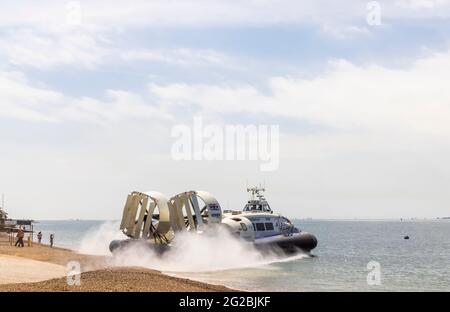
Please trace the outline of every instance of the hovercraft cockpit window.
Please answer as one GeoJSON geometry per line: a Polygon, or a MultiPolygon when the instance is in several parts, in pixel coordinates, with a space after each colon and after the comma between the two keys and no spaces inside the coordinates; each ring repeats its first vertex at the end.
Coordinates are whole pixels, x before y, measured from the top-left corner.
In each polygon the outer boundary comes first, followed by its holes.
{"type": "Polygon", "coordinates": [[[268,204],[262,204],[264,205],[258,204],[259,205],[253,204],[246,204],[244,208],[244,211],[254,211],[269,212],[273,212],[268,204]]]}
{"type": "Polygon", "coordinates": [[[264,223],[256,223],[256,230],[259,231],[265,231],[265,228],[264,223]]]}

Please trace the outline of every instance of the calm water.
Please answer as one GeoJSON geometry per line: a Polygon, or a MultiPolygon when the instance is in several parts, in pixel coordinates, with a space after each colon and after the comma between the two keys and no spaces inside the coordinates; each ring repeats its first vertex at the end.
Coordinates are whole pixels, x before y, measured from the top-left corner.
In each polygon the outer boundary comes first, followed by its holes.
{"type": "MultiPolygon", "coordinates": [[[[314,257],[274,263],[251,268],[226,270],[202,273],[186,273],[182,276],[247,290],[292,291],[450,291],[450,221],[438,220],[431,221],[296,221],[297,225],[303,230],[313,233],[318,237],[319,245],[313,252],[314,257]],[[371,261],[377,261],[380,265],[381,286],[367,286],[367,264],[371,261]],[[409,241],[402,238],[406,235],[410,235],[409,241]]],[[[101,225],[104,221],[43,221],[37,224],[36,229],[43,231],[47,242],[49,232],[54,232],[56,245],[74,248],[84,235],[101,225]]]]}
{"type": "MultiPolygon", "coordinates": [[[[106,222],[101,220],[77,221],[68,220],[54,221],[50,221],[42,220],[34,225],[34,229],[35,233],[42,232],[43,236],[42,243],[49,244],[49,237],[51,233],[55,233],[54,243],[56,246],[68,248],[75,249],[77,248],[82,238],[86,236],[90,231],[93,231],[106,222]]],[[[36,236],[35,234],[34,239],[37,240],[36,236]]]]}

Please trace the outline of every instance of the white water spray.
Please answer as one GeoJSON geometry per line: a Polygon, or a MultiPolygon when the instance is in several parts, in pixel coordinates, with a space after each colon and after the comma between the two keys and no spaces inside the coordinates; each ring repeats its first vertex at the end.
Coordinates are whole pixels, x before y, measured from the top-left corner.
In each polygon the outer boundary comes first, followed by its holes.
{"type": "MultiPolygon", "coordinates": [[[[283,258],[274,253],[263,254],[256,250],[252,243],[245,242],[233,236],[225,228],[220,228],[216,232],[205,232],[201,234],[188,232],[177,233],[175,238],[172,242],[170,250],[161,255],[147,247],[139,244],[133,244],[116,253],[109,264],[116,266],[138,266],[168,272],[203,272],[261,266],[275,262],[296,260],[308,256],[303,254],[287,258],[283,258]]],[[[112,240],[127,238],[118,229],[118,222],[107,222],[94,231],[88,233],[83,239],[78,250],[80,253],[100,255],[111,255],[109,245],[112,240]]]]}
{"type": "Polygon", "coordinates": [[[98,227],[91,230],[87,232],[81,240],[77,249],[79,253],[92,255],[107,256],[111,255],[109,248],[109,243],[113,240],[120,239],[124,239],[128,238],[119,230],[120,221],[109,221],[104,223],[103,223],[98,227]]]}

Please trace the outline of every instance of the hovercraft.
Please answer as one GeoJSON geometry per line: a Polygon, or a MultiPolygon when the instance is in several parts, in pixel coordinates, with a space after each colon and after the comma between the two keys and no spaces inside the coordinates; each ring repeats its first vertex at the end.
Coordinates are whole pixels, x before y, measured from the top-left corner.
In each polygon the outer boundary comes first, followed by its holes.
{"type": "Polygon", "coordinates": [[[124,209],[120,229],[129,239],[111,241],[109,248],[112,253],[133,246],[142,246],[150,248],[159,254],[171,249],[173,238],[180,232],[186,231],[195,233],[199,235],[206,235],[221,227],[227,229],[231,234],[248,243],[252,243],[255,248],[262,251],[291,253],[301,251],[308,253],[318,245],[315,235],[299,230],[288,218],[273,212],[263,194],[264,188],[253,187],[246,190],[252,195],[242,210],[238,211],[228,210],[222,210],[217,200],[209,193],[201,191],[192,191],[180,193],[168,200],[163,194],[156,192],[133,192],[128,195],[124,209]]]}

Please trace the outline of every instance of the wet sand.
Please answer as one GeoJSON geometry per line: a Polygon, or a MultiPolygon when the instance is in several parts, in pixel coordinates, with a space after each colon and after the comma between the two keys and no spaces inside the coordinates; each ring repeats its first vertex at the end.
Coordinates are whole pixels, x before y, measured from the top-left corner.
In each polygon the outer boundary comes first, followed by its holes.
{"type": "Polygon", "coordinates": [[[194,292],[209,291],[233,291],[228,288],[165,275],[158,271],[144,268],[132,267],[110,267],[110,257],[84,255],[62,248],[52,248],[48,246],[35,243],[30,247],[19,248],[9,245],[3,238],[0,243],[0,292],[5,291],[143,291],[147,292],[158,291],[190,291],[194,292]],[[76,285],[71,286],[67,284],[66,267],[69,261],[78,261],[82,268],[80,287],[76,285]]]}

